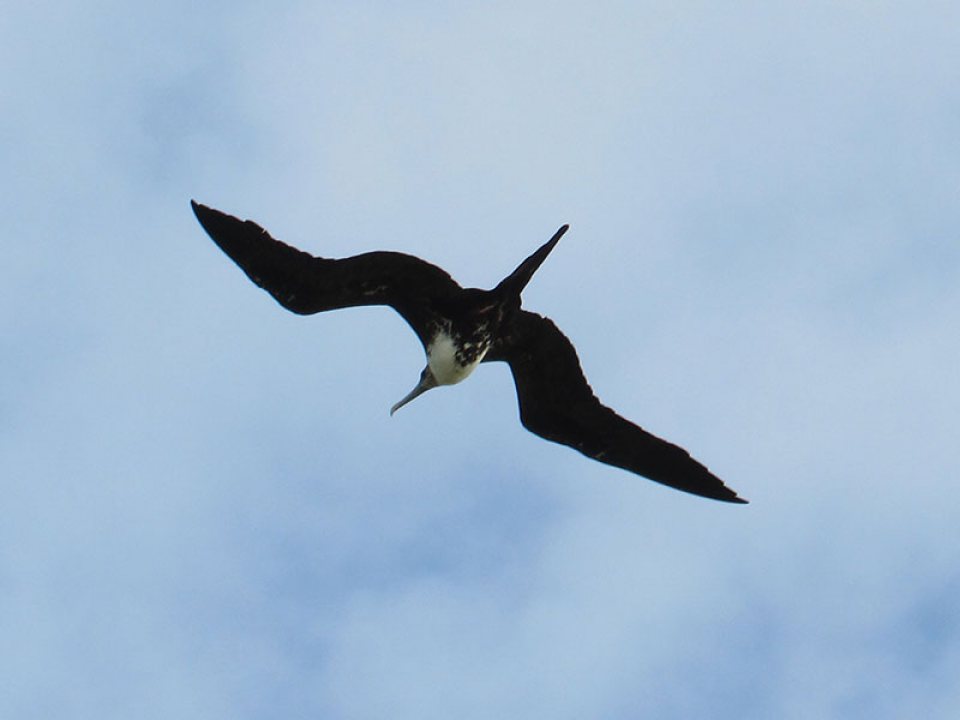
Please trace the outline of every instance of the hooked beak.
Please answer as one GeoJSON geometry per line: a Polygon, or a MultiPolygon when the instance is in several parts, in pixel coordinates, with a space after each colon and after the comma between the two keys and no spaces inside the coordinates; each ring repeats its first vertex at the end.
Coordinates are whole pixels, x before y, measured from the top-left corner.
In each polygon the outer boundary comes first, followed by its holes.
{"type": "Polygon", "coordinates": [[[419,382],[413,390],[391,408],[390,413],[391,416],[399,409],[430,389],[437,387],[438,384],[428,365],[422,372],[419,382]]]}

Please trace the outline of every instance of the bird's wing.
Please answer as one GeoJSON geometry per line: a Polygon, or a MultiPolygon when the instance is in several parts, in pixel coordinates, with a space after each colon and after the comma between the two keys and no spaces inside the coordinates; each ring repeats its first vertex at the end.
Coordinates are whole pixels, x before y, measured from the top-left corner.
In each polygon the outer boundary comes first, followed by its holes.
{"type": "Polygon", "coordinates": [[[404,317],[425,344],[431,313],[430,300],[449,296],[461,288],[445,271],[416,257],[396,252],[372,252],[341,259],[317,258],[271,237],[268,232],[253,221],[245,221],[192,201],[192,207],[200,223],[218,246],[244,271],[253,282],[270,293],[282,306],[298,314],[310,314],[347,307],[366,305],[389,305],[404,317]]]}
{"type": "Polygon", "coordinates": [[[574,347],[552,321],[534,313],[521,311],[514,316],[484,360],[503,360],[509,363],[516,385],[521,421],[528,430],[546,439],[569,446],[598,461],[627,470],[680,490],[718,500],[741,503],[746,502],[683,449],[651,434],[623,418],[598,401],[584,376],[574,347]]]}

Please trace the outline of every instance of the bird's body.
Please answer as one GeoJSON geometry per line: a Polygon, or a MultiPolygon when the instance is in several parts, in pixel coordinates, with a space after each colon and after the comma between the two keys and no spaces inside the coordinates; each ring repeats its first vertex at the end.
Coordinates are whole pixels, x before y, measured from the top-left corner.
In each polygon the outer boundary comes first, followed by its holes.
{"type": "Polygon", "coordinates": [[[687,492],[729,502],[745,502],[686,451],[639,428],[600,403],[584,377],[573,345],[550,320],[521,308],[521,292],[565,232],[566,224],[492,290],[462,288],[443,270],[414,256],[381,250],[341,259],[316,258],[274,239],[256,223],[245,221],[193,202],[195,215],[211,237],[255,283],[269,292],[282,306],[301,315],[360,305],[389,305],[405,318],[424,346],[428,361],[415,388],[391,409],[391,414],[430,388],[462,382],[483,362],[507,361],[515,380],[522,424],[539,436],[574,448],[587,456],[687,492]]]}

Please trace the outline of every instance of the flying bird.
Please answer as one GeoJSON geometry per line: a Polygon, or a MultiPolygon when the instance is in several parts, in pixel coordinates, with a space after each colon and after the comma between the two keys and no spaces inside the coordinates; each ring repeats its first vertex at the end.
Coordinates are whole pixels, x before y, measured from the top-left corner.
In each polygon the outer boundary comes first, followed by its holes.
{"type": "Polygon", "coordinates": [[[572,447],[588,457],[686,492],[731,503],[746,502],[685,450],[651,434],[601,404],[584,377],[574,346],[550,319],[521,308],[521,292],[569,227],[565,225],[492,290],[462,288],[446,271],[414,256],[381,250],[340,259],[318,258],[275,239],[255,222],[237,218],[191,200],[194,215],[216,244],[257,284],[289,311],[306,315],[353,306],[388,305],[398,312],[413,329],[425,349],[427,362],[414,389],[392,407],[390,414],[432,388],[462,382],[482,362],[503,361],[509,364],[515,383],[522,425],[542,438],[572,447]]]}

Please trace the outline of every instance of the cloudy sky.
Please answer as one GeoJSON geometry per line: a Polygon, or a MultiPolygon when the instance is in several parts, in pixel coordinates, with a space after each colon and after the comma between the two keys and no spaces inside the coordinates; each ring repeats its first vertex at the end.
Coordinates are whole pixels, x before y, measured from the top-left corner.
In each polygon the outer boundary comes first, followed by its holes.
{"type": "Polygon", "coordinates": [[[960,7],[954,2],[406,2],[37,2],[6,9],[0,22],[0,207],[3,231],[0,316],[0,716],[19,719],[516,718],[960,718],[960,466],[957,445],[960,422],[960,7]],[[408,251],[444,266],[463,284],[490,287],[565,221],[573,227],[525,292],[526,307],[551,315],[575,343],[596,393],[629,418],[688,448],[753,503],[736,507],[675,492],[533,437],[520,427],[509,369],[487,364],[462,385],[429,393],[390,419],[387,409],[414,385],[424,360],[415,336],[389,309],[367,308],[304,318],[284,312],[209,242],[189,211],[190,197],[264,224],[276,236],[317,254],[341,256],[378,248],[408,251]]]}

